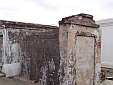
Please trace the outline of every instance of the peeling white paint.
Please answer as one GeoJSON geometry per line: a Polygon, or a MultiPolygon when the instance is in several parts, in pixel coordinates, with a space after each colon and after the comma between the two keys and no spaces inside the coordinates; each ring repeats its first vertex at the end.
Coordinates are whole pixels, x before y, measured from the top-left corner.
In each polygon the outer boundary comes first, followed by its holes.
{"type": "MultiPolygon", "coordinates": [[[[19,62],[20,56],[21,55],[20,52],[21,51],[19,43],[13,43],[11,42],[13,41],[9,40],[9,36],[8,33],[9,35],[9,30],[6,29],[3,29],[2,34],[3,32],[3,63],[6,64],[12,63],[19,62]]],[[[18,35],[19,30],[14,30],[16,31],[12,30],[10,28],[10,30],[12,33],[16,32],[18,35]]]]}
{"type": "Polygon", "coordinates": [[[98,85],[100,82],[100,77],[101,67],[101,63],[97,63],[95,69],[95,78],[96,76],[95,83],[96,81],[95,85],[98,85]]]}
{"type": "Polygon", "coordinates": [[[53,58],[50,62],[49,60],[49,70],[51,71],[55,70],[55,66],[53,58]]]}
{"type": "Polygon", "coordinates": [[[21,71],[23,72],[20,74],[26,78],[30,78],[30,68],[29,70],[30,64],[30,58],[29,58],[27,53],[25,52],[21,52],[20,61],[21,66],[24,66],[20,68],[22,68],[21,71]]]}
{"type": "Polygon", "coordinates": [[[66,70],[65,67],[66,69],[65,64],[65,60],[64,55],[65,57],[64,48],[62,46],[60,49],[60,62],[58,74],[59,76],[59,83],[60,81],[59,85],[66,85],[66,81],[67,82],[64,76],[64,79],[62,75],[63,71],[63,69],[65,74],[66,74],[66,70]]]}
{"type": "Polygon", "coordinates": [[[86,85],[90,85],[90,80],[88,78],[85,83],[86,85]]]}
{"type": "MultiPolygon", "coordinates": [[[[96,80],[95,71],[95,66],[98,61],[94,58],[99,58],[98,53],[97,55],[98,51],[97,43],[99,39],[99,37],[98,28],[94,28],[94,29],[90,27],[87,27],[76,25],[71,24],[71,27],[70,25],[67,32],[66,32],[64,30],[66,27],[62,27],[61,25],[60,32],[64,32],[61,34],[65,34],[63,36],[59,36],[61,40],[60,41],[61,45],[60,43],[60,56],[62,60],[62,56],[61,53],[63,54],[64,62],[62,65],[63,67],[62,66],[63,71],[62,70],[59,72],[62,72],[65,74],[60,78],[63,80],[60,80],[61,84],[59,85],[76,85],[74,84],[81,85],[93,85],[93,84],[95,85],[95,78],[96,80]],[[77,41],[76,39],[79,35],[76,33],[83,33],[81,32],[85,33],[82,35],[81,36],[85,37],[84,41],[86,42],[84,42],[80,40],[77,45],[75,45],[77,41]],[[76,50],[77,51],[78,50],[77,47],[78,45],[82,45],[79,50],[77,54],[76,50]],[[66,37],[65,38],[66,33],[67,33],[68,36],[66,37]],[[65,40],[67,40],[68,41],[64,43],[65,40]],[[78,81],[79,80],[80,84],[77,83],[78,81]],[[82,81],[82,76],[84,78],[82,81]],[[79,57],[76,56],[80,55],[79,56],[79,57]],[[97,36],[95,37],[92,36],[97,36]],[[85,36],[83,35],[85,34],[85,36]],[[62,51],[63,49],[63,53],[62,51]],[[79,77],[77,77],[78,75],[79,77]],[[78,78],[78,80],[76,79],[78,78]],[[79,79],[80,77],[81,79],[79,79]]],[[[61,76],[62,73],[60,73],[61,76]]],[[[98,74],[97,76],[99,76],[98,74]]]]}
{"type": "Polygon", "coordinates": [[[41,66],[42,78],[39,79],[39,83],[43,85],[47,85],[47,73],[46,73],[48,69],[46,65],[42,67],[41,66]]]}
{"type": "Polygon", "coordinates": [[[92,32],[90,32],[98,37],[95,39],[99,40],[99,32],[96,30],[95,30],[92,32]]]}
{"type": "Polygon", "coordinates": [[[8,31],[5,29],[3,31],[3,62],[4,64],[8,64],[7,59],[10,55],[11,57],[11,41],[9,41],[8,31]]]}

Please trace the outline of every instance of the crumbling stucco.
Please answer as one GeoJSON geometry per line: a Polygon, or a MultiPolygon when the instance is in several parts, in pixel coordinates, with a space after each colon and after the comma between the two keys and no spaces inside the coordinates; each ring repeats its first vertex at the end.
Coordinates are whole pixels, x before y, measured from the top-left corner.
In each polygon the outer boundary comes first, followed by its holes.
{"type": "Polygon", "coordinates": [[[6,64],[20,62],[21,66],[21,76],[23,76],[30,79],[35,80],[41,84],[44,85],[56,85],[59,83],[58,74],[60,58],[59,55],[59,43],[58,38],[59,34],[58,31],[58,27],[54,26],[45,25],[37,24],[25,23],[19,22],[5,21],[1,20],[0,23],[1,28],[0,31],[2,36],[3,34],[3,64],[6,64]]]}
{"type": "MultiPolygon", "coordinates": [[[[99,41],[100,43],[99,27],[100,26],[96,25],[94,19],[93,21],[93,16],[85,14],[78,14],[80,15],[71,16],[64,18],[59,22],[60,26],[59,27],[59,36],[60,50],[60,54],[63,54],[59,57],[63,60],[62,65],[63,68],[62,69],[64,73],[61,73],[65,75],[62,75],[60,74],[61,77],[59,78],[62,78],[61,85],[81,85],[79,82],[82,82],[82,85],[93,85],[97,85],[99,83],[100,69],[101,68],[100,63],[100,48],[98,44],[99,41]],[[80,44],[77,44],[77,39],[79,36],[84,38],[85,37],[89,37],[89,40],[93,39],[94,38],[93,42],[88,42],[86,42],[93,46],[93,44],[94,42],[94,47],[91,48],[93,49],[90,54],[86,53],[85,55],[85,52],[91,52],[89,51],[83,50],[86,49],[88,50],[87,44],[85,42],[81,41],[78,42],[80,44]],[[82,71],[83,74],[85,74],[85,71],[89,72],[92,76],[91,78],[86,75],[86,76],[83,77],[86,79],[78,79],[80,78],[76,76],[80,76],[80,71],[82,71]],[[79,52],[76,45],[77,45],[81,44],[83,43],[84,45],[81,45],[79,52]],[[88,58],[83,58],[86,57],[84,56],[91,57],[93,58],[89,58],[86,62],[84,61],[85,62],[81,61],[88,58]],[[93,70],[88,71],[86,71],[90,68],[87,68],[87,65],[94,65],[92,66],[88,66],[93,70]],[[82,67],[79,67],[83,70],[80,70],[77,68],[81,65],[82,66],[83,64],[83,69],[82,67]],[[79,60],[77,59],[82,58],[80,62],[78,63],[79,60]],[[86,47],[85,44],[87,45],[86,47]],[[62,50],[63,48],[63,52],[62,50]],[[93,57],[94,55],[94,59],[93,57]],[[91,39],[90,38],[91,36],[91,39]],[[77,52],[79,53],[76,53],[77,52]],[[78,56],[79,55],[81,56],[78,56]]],[[[87,41],[87,38],[86,39],[87,41]]]]}
{"type": "Polygon", "coordinates": [[[100,73],[100,53],[101,45],[100,47],[101,41],[101,36],[99,32],[98,26],[93,19],[93,16],[86,14],[78,14],[80,15],[75,15],[64,18],[59,22],[59,29],[55,26],[44,25],[18,22],[6,21],[0,20],[0,33],[3,37],[3,48],[2,52],[3,56],[2,60],[3,64],[6,64],[20,62],[21,66],[21,76],[23,76],[32,80],[36,80],[39,83],[43,85],[81,85],[82,82],[82,85],[98,85],[100,78],[99,79],[100,73]],[[81,73],[82,75],[83,73],[83,79],[82,77],[81,73]]]}

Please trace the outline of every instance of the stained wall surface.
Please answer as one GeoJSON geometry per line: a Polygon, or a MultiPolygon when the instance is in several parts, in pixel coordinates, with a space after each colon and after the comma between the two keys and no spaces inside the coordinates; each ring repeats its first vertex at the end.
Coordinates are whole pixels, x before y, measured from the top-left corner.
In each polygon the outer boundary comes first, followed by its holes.
{"type": "Polygon", "coordinates": [[[100,44],[101,36],[99,32],[99,25],[95,24],[95,21],[93,20],[93,16],[85,14],[78,14],[80,15],[75,15],[63,18],[62,19],[59,23],[59,32],[60,56],[62,60],[62,62],[60,62],[61,67],[62,65],[62,70],[60,71],[65,72],[61,76],[62,81],[60,81],[60,84],[63,85],[98,85],[100,81],[100,77],[101,67],[100,58],[101,56],[100,51],[101,53],[101,48],[100,44]]]}
{"type": "Polygon", "coordinates": [[[93,81],[94,75],[94,47],[95,41],[94,37],[87,37],[81,36],[77,36],[76,41],[76,70],[77,68],[76,73],[76,81],[77,85],[84,85],[82,84],[89,85],[94,85],[94,79],[93,81]],[[84,84],[87,82],[89,84],[84,84]]]}
{"type": "Polygon", "coordinates": [[[0,63],[2,63],[2,49],[3,45],[2,47],[3,43],[3,36],[1,34],[0,39],[0,63]]]}
{"type": "Polygon", "coordinates": [[[39,83],[43,85],[81,85],[81,81],[83,85],[98,85],[98,84],[100,80],[99,75],[100,77],[100,66],[101,68],[100,61],[100,52],[101,47],[100,44],[101,36],[99,33],[99,27],[95,22],[93,19],[93,16],[86,14],[78,14],[80,15],[75,15],[64,18],[59,22],[59,28],[55,26],[36,24],[18,22],[6,21],[0,20],[0,35],[3,36],[2,60],[2,64],[7,64],[19,62],[21,63],[21,76],[23,76],[32,80],[36,80],[39,83]],[[83,79],[82,76],[82,75],[79,74],[83,74],[83,79]]]}
{"type": "Polygon", "coordinates": [[[19,62],[21,63],[21,76],[23,76],[32,80],[36,80],[39,83],[43,85],[58,85],[59,81],[59,77],[58,73],[60,61],[59,46],[59,34],[58,27],[54,26],[45,25],[26,23],[19,22],[5,21],[1,20],[0,23],[0,27],[1,27],[0,31],[2,36],[3,36],[3,51],[2,49],[3,55],[3,64],[9,64],[19,62]]]}

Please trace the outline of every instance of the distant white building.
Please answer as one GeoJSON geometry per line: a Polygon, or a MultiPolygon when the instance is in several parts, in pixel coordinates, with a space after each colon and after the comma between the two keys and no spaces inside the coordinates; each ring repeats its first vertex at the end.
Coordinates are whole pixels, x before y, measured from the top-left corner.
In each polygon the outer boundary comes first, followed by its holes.
{"type": "Polygon", "coordinates": [[[113,68],[113,18],[111,19],[105,19],[95,22],[100,25],[100,28],[102,33],[102,37],[101,40],[102,38],[101,45],[101,61],[102,67],[113,68]]]}

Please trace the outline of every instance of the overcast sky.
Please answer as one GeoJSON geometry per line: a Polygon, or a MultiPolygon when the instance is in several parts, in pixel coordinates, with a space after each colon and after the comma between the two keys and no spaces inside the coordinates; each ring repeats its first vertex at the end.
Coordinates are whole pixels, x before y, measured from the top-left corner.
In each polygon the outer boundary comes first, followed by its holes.
{"type": "Polygon", "coordinates": [[[22,22],[38,23],[41,24],[58,25],[58,21],[59,21],[64,17],[70,16],[71,15],[75,15],[81,13],[85,13],[93,15],[95,20],[97,20],[109,18],[113,18],[113,0],[0,0],[0,19],[3,20],[17,21],[22,22]]]}

